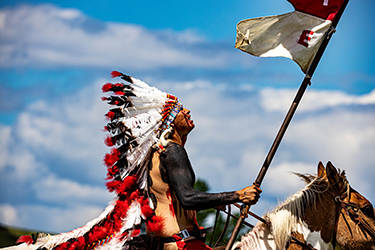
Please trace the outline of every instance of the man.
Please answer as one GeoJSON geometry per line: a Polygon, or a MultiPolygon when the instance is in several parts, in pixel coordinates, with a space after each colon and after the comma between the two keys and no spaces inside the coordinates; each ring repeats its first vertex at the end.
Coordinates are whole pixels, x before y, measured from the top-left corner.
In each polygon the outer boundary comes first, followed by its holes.
{"type": "Polygon", "coordinates": [[[210,194],[194,190],[195,175],[184,147],[188,134],[195,127],[188,110],[183,108],[176,97],[149,86],[144,82],[116,71],[112,71],[112,77],[119,77],[126,82],[113,84],[109,83],[104,84],[102,89],[104,93],[109,92],[113,94],[101,99],[111,106],[106,116],[109,121],[104,129],[109,133],[104,143],[112,149],[104,157],[104,163],[108,169],[106,185],[110,192],[115,192],[117,196],[100,215],[83,226],[66,233],[52,236],[40,235],[38,237],[22,236],[19,241],[25,244],[18,245],[19,249],[73,250],[150,249],[154,250],[161,249],[171,250],[184,249],[211,249],[199,240],[201,235],[196,218],[196,210],[211,208],[238,202],[250,204],[255,204],[259,198],[260,190],[254,187],[247,187],[239,191],[210,194]],[[148,235],[140,237],[141,225],[144,221],[148,235]]]}
{"type": "Polygon", "coordinates": [[[163,230],[157,233],[148,233],[153,236],[163,237],[164,245],[164,250],[191,249],[211,249],[200,240],[198,225],[196,219],[196,210],[201,210],[225,205],[240,202],[252,205],[258,201],[261,190],[253,186],[247,187],[241,190],[233,192],[214,193],[205,193],[194,189],[195,175],[187,154],[184,148],[188,135],[195,126],[193,122],[190,118],[190,111],[186,109],[182,109],[177,115],[171,126],[173,131],[169,137],[165,151],[159,150],[153,153],[152,158],[152,165],[149,172],[150,194],[154,204],[156,204],[155,211],[156,215],[164,218],[164,225],[163,230]]]}

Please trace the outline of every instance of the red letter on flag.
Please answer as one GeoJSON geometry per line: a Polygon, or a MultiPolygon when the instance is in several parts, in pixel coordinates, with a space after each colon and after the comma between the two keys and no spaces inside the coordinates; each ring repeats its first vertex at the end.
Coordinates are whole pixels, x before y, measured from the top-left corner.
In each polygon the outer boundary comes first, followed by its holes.
{"type": "Polygon", "coordinates": [[[311,39],[311,37],[314,33],[314,31],[306,30],[304,30],[301,35],[298,41],[298,43],[306,47],[308,47],[308,43],[311,39]]]}

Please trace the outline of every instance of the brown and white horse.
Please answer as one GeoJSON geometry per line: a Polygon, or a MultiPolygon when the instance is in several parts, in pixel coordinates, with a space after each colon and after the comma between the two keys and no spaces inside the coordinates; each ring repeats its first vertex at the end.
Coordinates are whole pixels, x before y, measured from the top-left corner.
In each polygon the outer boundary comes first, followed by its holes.
{"type": "Polygon", "coordinates": [[[344,172],[337,171],[335,167],[328,161],[326,169],[320,161],[318,168],[317,176],[296,174],[306,181],[307,185],[301,190],[293,195],[273,211],[265,215],[265,219],[269,222],[270,227],[260,221],[251,232],[242,237],[240,242],[235,243],[233,249],[257,249],[261,250],[266,249],[290,250],[321,249],[351,249],[355,250],[364,249],[375,249],[375,226],[374,209],[371,203],[364,197],[350,186],[347,180],[344,172]]]}

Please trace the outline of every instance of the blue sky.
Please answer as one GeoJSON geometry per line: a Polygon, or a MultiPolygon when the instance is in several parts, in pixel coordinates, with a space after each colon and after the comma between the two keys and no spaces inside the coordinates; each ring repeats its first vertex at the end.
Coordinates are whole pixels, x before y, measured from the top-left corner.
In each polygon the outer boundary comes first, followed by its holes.
{"type": "MultiPolygon", "coordinates": [[[[197,176],[208,181],[213,191],[236,190],[253,182],[297,89],[304,75],[293,61],[282,58],[256,58],[234,49],[236,22],[247,18],[285,13],[294,10],[287,1],[279,0],[249,1],[141,1],[16,1],[0,2],[0,188],[4,190],[0,198],[0,222],[10,225],[57,232],[70,230],[97,216],[112,198],[104,186],[105,168],[102,164],[102,157],[108,150],[103,143],[104,134],[101,130],[105,123],[103,116],[107,108],[100,100],[101,85],[110,80],[110,70],[119,70],[175,95],[190,109],[197,127],[189,137],[187,148],[197,176]]],[[[263,184],[264,193],[260,202],[253,210],[261,214],[275,206],[277,202],[302,187],[302,183],[289,172],[314,172],[319,161],[331,161],[338,167],[346,170],[351,184],[373,202],[375,198],[373,193],[375,130],[375,51],[372,45],[375,37],[371,24],[375,23],[375,2],[371,0],[350,2],[324,55],[286,135],[277,153],[263,184]]]]}

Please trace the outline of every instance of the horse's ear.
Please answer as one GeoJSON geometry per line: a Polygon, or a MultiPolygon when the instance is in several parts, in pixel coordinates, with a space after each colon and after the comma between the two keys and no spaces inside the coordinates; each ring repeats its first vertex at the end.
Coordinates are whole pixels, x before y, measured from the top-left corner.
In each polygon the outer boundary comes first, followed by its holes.
{"type": "Polygon", "coordinates": [[[320,161],[318,165],[317,171],[318,177],[322,178],[326,177],[326,171],[324,166],[322,162],[320,161]]]}
{"type": "Polygon", "coordinates": [[[338,192],[336,193],[341,193],[342,185],[341,180],[340,182],[340,177],[336,169],[330,161],[329,161],[326,166],[326,174],[328,179],[331,186],[332,187],[338,192]]]}

